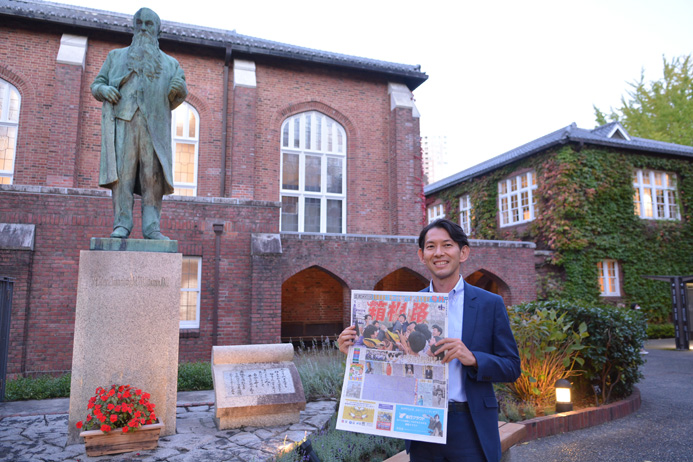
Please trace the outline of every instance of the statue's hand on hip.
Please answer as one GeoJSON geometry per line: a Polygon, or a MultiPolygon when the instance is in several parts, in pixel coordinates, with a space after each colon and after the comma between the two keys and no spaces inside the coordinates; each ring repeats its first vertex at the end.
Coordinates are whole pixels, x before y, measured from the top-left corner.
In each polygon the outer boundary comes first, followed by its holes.
{"type": "Polygon", "coordinates": [[[119,92],[114,86],[103,85],[99,88],[99,92],[103,100],[110,102],[112,104],[117,104],[121,98],[121,94],[119,92]]]}
{"type": "Polygon", "coordinates": [[[178,95],[183,94],[185,90],[185,81],[179,78],[173,78],[170,84],[168,97],[170,102],[174,101],[178,95]]]}

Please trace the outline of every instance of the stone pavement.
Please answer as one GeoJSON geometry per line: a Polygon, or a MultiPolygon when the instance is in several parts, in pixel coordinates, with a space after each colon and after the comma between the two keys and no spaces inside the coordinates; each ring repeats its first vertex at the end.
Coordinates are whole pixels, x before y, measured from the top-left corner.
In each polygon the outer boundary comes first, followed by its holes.
{"type": "Polygon", "coordinates": [[[259,462],[272,460],[282,444],[301,440],[326,426],[336,409],[336,400],[307,403],[306,410],[301,413],[301,420],[298,424],[263,428],[245,427],[241,429],[217,431],[213,419],[213,391],[178,393],[176,434],[160,438],[158,448],[154,450],[97,457],[86,457],[83,443],[66,446],[69,399],[0,403],[0,461],[23,462],[65,461],[78,462],[137,461],[213,462],[230,461],[259,462]]]}
{"type": "Polygon", "coordinates": [[[594,427],[535,440],[512,447],[503,461],[514,462],[674,462],[693,461],[693,351],[676,351],[673,339],[647,341],[645,347],[649,352],[643,369],[644,379],[637,385],[641,393],[642,407],[634,414],[594,427]]]}

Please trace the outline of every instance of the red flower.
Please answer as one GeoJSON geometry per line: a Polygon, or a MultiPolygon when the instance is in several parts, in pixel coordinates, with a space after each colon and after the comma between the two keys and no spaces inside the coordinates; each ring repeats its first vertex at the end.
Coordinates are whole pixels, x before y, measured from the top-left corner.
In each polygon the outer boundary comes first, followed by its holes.
{"type": "Polygon", "coordinates": [[[112,414],[110,417],[110,421],[113,423],[114,423],[118,420],[118,416],[116,414],[112,414]]]}
{"type": "Polygon", "coordinates": [[[89,414],[86,419],[87,422],[90,422],[92,420],[92,416],[93,415],[89,414]]]}
{"type": "Polygon", "coordinates": [[[128,427],[123,427],[123,433],[127,433],[128,431],[128,427]]]}
{"type": "Polygon", "coordinates": [[[110,391],[109,389],[108,395],[109,397],[114,395],[115,393],[115,389],[111,389],[110,391]]]}
{"type": "Polygon", "coordinates": [[[121,406],[120,404],[116,406],[115,407],[115,412],[120,412],[121,410],[121,406]]]}
{"type": "Polygon", "coordinates": [[[94,407],[94,403],[90,402],[89,401],[88,407],[87,405],[88,409],[92,409],[94,407]]]}
{"type": "Polygon", "coordinates": [[[150,399],[151,395],[148,393],[144,393],[143,397],[145,398],[143,399],[148,399],[146,400],[150,399]]]}
{"type": "Polygon", "coordinates": [[[102,414],[97,418],[103,423],[104,423],[106,419],[106,417],[102,414]]]}
{"type": "Polygon", "coordinates": [[[81,429],[83,425],[83,423],[84,422],[81,421],[77,422],[76,427],[79,429],[81,429]]]}
{"type": "Polygon", "coordinates": [[[106,401],[108,397],[106,394],[102,394],[100,397],[102,401],[106,401]]]}
{"type": "Polygon", "coordinates": [[[110,431],[111,429],[112,428],[108,425],[105,425],[105,424],[101,426],[100,430],[105,433],[110,431]]]}
{"type": "Polygon", "coordinates": [[[139,396],[142,394],[142,390],[138,389],[135,392],[136,395],[139,396]]]}
{"type": "Polygon", "coordinates": [[[122,392],[123,391],[125,387],[121,385],[118,389],[119,392],[122,392]]]}
{"type": "Polygon", "coordinates": [[[107,407],[109,411],[110,410],[113,410],[115,407],[115,405],[111,403],[109,403],[107,407]]]}
{"type": "Polygon", "coordinates": [[[155,413],[152,412],[150,415],[150,417],[152,420],[156,420],[156,416],[155,413]]]}

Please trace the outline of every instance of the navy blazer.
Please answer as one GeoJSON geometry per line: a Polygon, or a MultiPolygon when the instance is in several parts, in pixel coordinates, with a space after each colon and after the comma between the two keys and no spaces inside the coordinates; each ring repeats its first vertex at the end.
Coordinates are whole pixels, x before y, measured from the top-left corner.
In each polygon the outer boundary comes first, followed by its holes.
{"type": "MultiPolygon", "coordinates": [[[[501,457],[501,447],[498,426],[498,404],[493,387],[492,382],[513,382],[520,376],[521,370],[518,348],[510,327],[508,316],[502,297],[464,282],[464,301],[462,341],[475,356],[478,364],[477,368],[463,366],[463,380],[473,423],[479,436],[481,445],[488,461],[498,461],[501,457]]],[[[428,287],[421,292],[430,292],[428,287]]],[[[407,452],[410,445],[407,440],[407,452]]]]}

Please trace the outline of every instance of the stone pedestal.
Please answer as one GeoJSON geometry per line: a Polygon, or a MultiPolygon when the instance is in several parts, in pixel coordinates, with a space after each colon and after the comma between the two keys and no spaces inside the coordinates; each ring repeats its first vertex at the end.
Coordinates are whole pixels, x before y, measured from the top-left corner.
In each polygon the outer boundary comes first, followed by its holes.
{"type": "Polygon", "coordinates": [[[276,426],[300,422],[300,411],[305,409],[306,403],[301,379],[293,362],[293,346],[289,344],[268,344],[264,345],[214,346],[212,352],[212,369],[215,397],[214,421],[219,430],[246,426],[276,426]]]}
{"type": "MultiPolygon", "coordinates": [[[[175,434],[176,428],[177,377],[178,365],[180,288],[182,257],[180,253],[167,253],[154,243],[154,251],[82,251],[80,255],[69,414],[68,444],[80,443],[79,431],[74,425],[86,417],[88,400],[99,386],[108,387],[113,384],[128,384],[151,394],[150,402],[156,404],[155,412],[166,424],[161,436],[175,434]]],[[[177,252],[177,245],[168,249],[177,252]]]]}

